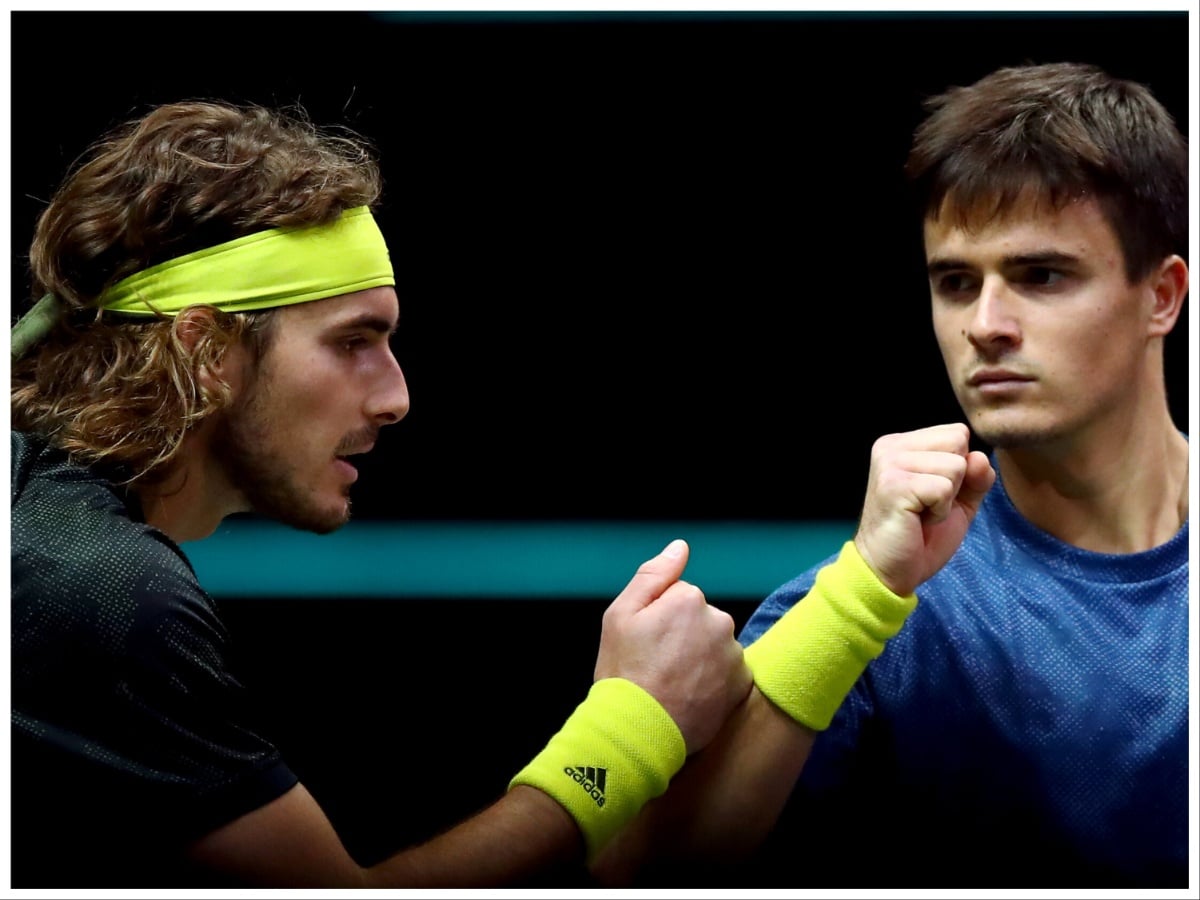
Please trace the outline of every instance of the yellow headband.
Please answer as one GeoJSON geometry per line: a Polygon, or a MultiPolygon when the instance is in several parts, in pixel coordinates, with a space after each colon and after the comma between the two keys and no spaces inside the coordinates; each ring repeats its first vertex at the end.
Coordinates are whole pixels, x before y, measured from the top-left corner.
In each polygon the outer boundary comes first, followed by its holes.
{"type": "Polygon", "coordinates": [[[386,244],[367,206],[346,210],[336,222],[317,226],[265,230],[178,257],[128,276],[103,292],[96,305],[102,309],[133,315],[175,315],[187,307],[202,304],[233,312],[257,310],[312,301],[371,288],[396,284],[386,244]]]}

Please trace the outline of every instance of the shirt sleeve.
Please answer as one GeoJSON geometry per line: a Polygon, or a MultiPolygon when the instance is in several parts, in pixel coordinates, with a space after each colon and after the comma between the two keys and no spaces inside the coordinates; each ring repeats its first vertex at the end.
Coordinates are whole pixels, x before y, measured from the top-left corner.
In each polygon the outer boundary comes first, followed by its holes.
{"type": "Polygon", "coordinates": [[[230,668],[230,638],[210,597],[203,591],[182,552],[163,534],[138,522],[109,519],[103,540],[65,555],[60,548],[42,557],[31,551],[23,554],[21,588],[15,611],[13,729],[24,752],[13,761],[76,815],[99,821],[119,810],[121,821],[146,823],[162,841],[181,842],[198,837],[282,795],[298,781],[264,732],[252,698],[230,668]]]}

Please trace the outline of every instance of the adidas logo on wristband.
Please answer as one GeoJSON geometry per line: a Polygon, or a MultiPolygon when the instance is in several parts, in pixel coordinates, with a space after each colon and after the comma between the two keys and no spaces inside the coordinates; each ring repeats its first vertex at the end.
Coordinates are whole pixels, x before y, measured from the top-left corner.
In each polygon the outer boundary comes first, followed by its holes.
{"type": "Polygon", "coordinates": [[[578,767],[566,767],[563,771],[582,787],[596,803],[598,807],[603,808],[605,804],[604,792],[606,781],[607,769],[585,766],[578,767]]]}

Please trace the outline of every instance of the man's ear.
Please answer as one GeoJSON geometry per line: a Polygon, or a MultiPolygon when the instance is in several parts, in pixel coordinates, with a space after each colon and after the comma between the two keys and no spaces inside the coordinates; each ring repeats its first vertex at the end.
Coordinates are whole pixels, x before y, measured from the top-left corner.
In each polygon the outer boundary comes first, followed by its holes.
{"type": "Polygon", "coordinates": [[[1150,285],[1153,292],[1153,304],[1149,318],[1150,336],[1165,336],[1173,329],[1181,311],[1188,289],[1189,274],[1187,265],[1179,255],[1172,255],[1164,260],[1152,276],[1150,285]]]}
{"type": "Polygon", "coordinates": [[[240,344],[231,343],[213,317],[213,311],[210,307],[196,306],[185,309],[176,316],[173,327],[176,338],[193,361],[196,380],[201,389],[207,393],[219,392],[222,386],[235,387],[240,381],[241,363],[240,344]]]}
{"type": "Polygon", "coordinates": [[[210,333],[214,326],[212,319],[211,310],[205,307],[190,307],[180,312],[174,319],[173,324],[175,335],[190,353],[194,353],[201,340],[210,333]]]}

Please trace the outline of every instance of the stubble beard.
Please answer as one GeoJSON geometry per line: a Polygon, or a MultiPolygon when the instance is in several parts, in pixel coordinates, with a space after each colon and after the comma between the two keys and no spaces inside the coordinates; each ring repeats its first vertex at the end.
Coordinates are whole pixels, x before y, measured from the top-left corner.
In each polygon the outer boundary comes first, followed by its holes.
{"type": "Polygon", "coordinates": [[[324,534],[334,531],[349,521],[351,508],[348,486],[344,492],[343,503],[336,507],[322,506],[296,475],[284,451],[272,443],[273,430],[269,391],[261,383],[252,387],[246,396],[224,415],[214,437],[214,449],[232,484],[242,493],[255,513],[301,530],[324,534]]]}
{"type": "Polygon", "coordinates": [[[1019,417],[1010,417],[982,414],[977,409],[967,413],[973,435],[991,448],[1009,450],[1032,449],[1051,446],[1069,435],[1072,429],[1064,423],[1037,424],[1021,421],[1019,417]]]}

